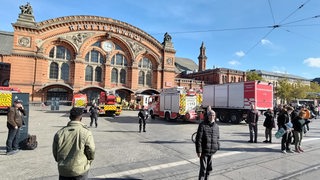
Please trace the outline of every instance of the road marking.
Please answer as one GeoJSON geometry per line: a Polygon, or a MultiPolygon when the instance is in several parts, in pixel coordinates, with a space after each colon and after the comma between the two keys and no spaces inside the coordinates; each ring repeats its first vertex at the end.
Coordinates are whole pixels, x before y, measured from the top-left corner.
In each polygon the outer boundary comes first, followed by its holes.
{"type": "MultiPolygon", "coordinates": [[[[199,158],[192,158],[194,159],[185,160],[169,163],[156,165],[148,167],[141,168],[124,171],[102,175],[96,176],[94,177],[98,178],[114,178],[132,175],[134,174],[148,172],[148,171],[152,171],[174,167],[191,163],[195,163],[199,161],[199,158]]],[[[215,154],[213,157],[213,159],[220,158],[224,157],[238,154],[247,152],[245,151],[231,151],[233,152],[228,152],[219,154],[215,154]]],[[[317,140],[320,140],[320,138],[309,138],[302,140],[305,142],[317,140]]],[[[263,146],[269,148],[279,146],[279,144],[270,144],[265,146],[263,146]]]]}

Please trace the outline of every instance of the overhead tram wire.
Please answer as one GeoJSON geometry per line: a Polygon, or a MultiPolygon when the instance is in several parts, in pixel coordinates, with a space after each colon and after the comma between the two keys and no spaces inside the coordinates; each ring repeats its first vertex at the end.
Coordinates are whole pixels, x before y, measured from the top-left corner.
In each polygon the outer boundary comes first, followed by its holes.
{"type": "MultiPolygon", "coordinates": [[[[169,32],[167,33],[174,34],[179,34],[198,33],[213,32],[217,32],[222,31],[220,32],[226,31],[230,31],[245,30],[260,29],[271,28],[274,26],[257,26],[253,27],[248,27],[232,28],[227,28],[217,29],[201,30],[184,31],[169,32]]],[[[161,35],[165,33],[163,33],[151,33],[151,35],[161,35]]]]}
{"type": "Polygon", "coordinates": [[[310,2],[312,0],[308,0],[301,5],[295,10],[291,13],[285,18],[282,20],[281,20],[279,24],[281,24],[294,14],[299,10],[303,8],[306,4],[310,2]]]}
{"type": "Polygon", "coordinates": [[[273,20],[273,24],[277,24],[275,22],[275,19],[272,7],[270,1],[271,0],[268,0],[269,7],[273,20]]]}
{"type": "Polygon", "coordinates": [[[260,39],[257,43],[256,43],[250,48],[245,52],[245,56],[246,55],[249,53],[257,46],[262,42],[260,41],[264,39],[276,28],[278,27],[275,27],[273,28],[269,31],[261,38],[260,39]]]}
{"type": "Polygon", "coordinates": [[[292,30],[284,29],[282,27],[282,31],[283,30],[290,33],[300,36],[305,39],[313,41],[320,44],[320,41],[315,40],[315,39],[304,35],[296,32],[290,31],[292,30]]]}

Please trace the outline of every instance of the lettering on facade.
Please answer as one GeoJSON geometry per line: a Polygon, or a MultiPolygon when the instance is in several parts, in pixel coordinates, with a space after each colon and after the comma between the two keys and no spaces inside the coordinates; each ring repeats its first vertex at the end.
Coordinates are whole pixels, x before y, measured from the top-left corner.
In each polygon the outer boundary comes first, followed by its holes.
{"type": "Polygon", "coordinates": [[[120,27],[117,27],[109,25],[104,25],[86,24],[80,24],[76,25],[70,25],[69,28],[70,31],[90,30],[107,31],[112,32],[129,37],[137,41],[141,41],[141,37],[138,35],[132,32],[120,27]]]}

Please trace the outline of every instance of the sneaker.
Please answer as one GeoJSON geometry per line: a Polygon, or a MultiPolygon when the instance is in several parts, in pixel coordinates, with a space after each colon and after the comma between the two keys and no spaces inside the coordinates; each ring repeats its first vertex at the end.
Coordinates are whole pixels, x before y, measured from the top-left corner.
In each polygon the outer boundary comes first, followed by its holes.
{"type": "Polygon", "coordinates": [[[262,142],[264,143],[268,143],[270,141],[266,140],[264,141],[262,142]]]}
{"type": "Polygon", "coordinates": [[[295,152],[290,149],[286,151],[289,153],[293,153],[295,152]]]}
{"type": "Polygon", "coordinates": [[[284,154],[286,154],[288,153],[284,150],[280,151],[284,154]]]}
{"type": "Polygon", "coordinates": [[[14,153],[13,149],[12,151],[6,152],[6,155],[13,155],[14,153]]]}
{"type": "Polygon", "coordinates": [[[301,152],[304,152],[304,150],[299,147],[299,151],[301,152]]]}
{"type": "Polygon", "coordinates": [[[248,143],[253,143],[253,141],[251,140],[249,140],[248,143]]]}

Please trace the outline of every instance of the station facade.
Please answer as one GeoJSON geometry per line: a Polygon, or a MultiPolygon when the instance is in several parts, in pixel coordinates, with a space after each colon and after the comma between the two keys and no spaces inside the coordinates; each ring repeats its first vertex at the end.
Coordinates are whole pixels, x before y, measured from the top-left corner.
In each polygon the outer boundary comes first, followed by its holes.
{"type": "Polygon", "coordinates": [[[199,66],[189,59],[185,58],[179,58],[175,56],[176,51],[173,45],[171,36],[165,32],[162,43],[142,30],[125,22],[109,18],[94,16],[70,16],[60,17],[39,22],[35,22],[32,6],[28,3],[20,6],[21,12],[16,22],[12,24],[15,32],[0,32],[0,39],[1,43],[0,56],[1,67],[10,67],[8,71],[11,76],[3,79],[1,84],[19,88],[23,92],[30,93],[30,101],[37,102],[44,102],[56,99],[63,101],[71,101],[73,94],[78,92],[87,94],[90,101],[98,98],[101,91],[116,93],[123,99],[130,101],[138,94],[148,94],[159,93],[161,89],[182,86],[186,88],[201,89],[205,83],[209,84],[230,82],[245,81],[245,72],[241,71],[215,70],[217,69],[206,70],[206,58],[204,44],[201,45],[198,60],[199,66]]]}

